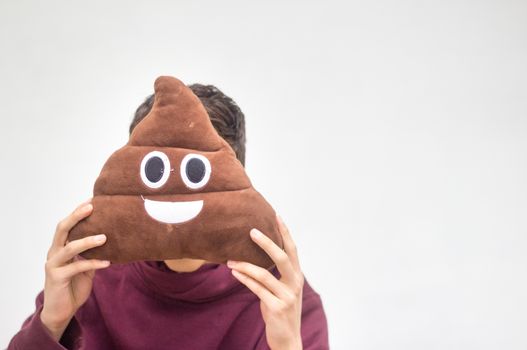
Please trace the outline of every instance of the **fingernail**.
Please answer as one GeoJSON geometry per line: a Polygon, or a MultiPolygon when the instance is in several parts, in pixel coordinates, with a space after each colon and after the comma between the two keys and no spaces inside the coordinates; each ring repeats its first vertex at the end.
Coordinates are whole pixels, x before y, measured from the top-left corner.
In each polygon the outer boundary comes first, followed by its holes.
{"type": "Polygon", "coordinates": [[[231,260],[228,260],[227,262],[227,266],[231,268],[235,266],[236,264],[236,262],[231,260]]]}
{"type": "Polygon", "coordinates": [[[283,218],[278,214],[276,215],[278,219],[281,224],[284,224],[283,218]]]}
{"type": "Polygon", "coordinates": [[[260,237],[261,233],[262,234],[259,230],[255,229],[252,229],[250,232],[250,233],[253,238],[257,238],[260,237]]]}
{"type": "Polygon", "coordinates": [[[88,198],[90,199],[87,199],[79,203],[79,206],[84,206],[86,204],[91,203],[92,198],[88,198]]]}
{"type": "Polygon", "coordinates": [[[101,263],[101,265],[106,266],[108,266],[112,263],[108,260],[102,260],[101,263]]]}
{"type": "Polygon", "coordinates": [[[84,206],[83,210],[86,212],[90,211],[93,207],[93,206],[92,204],[88,204],[84,206]]]}
{"type": "Polygon", "coordinates": [[[98,242],[103,242],[106,238],[107,237],[103,234],[99,234],[101,235],[96,235],[94,238],[95,241],[98,242]]]}

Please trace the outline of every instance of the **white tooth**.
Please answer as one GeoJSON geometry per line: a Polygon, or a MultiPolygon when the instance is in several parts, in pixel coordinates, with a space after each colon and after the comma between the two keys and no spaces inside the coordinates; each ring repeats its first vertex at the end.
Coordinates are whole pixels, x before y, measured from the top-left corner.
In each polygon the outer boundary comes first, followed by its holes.
{"type": "Polygon", "coordinates": [[[198,215],[202,209],[204,200],[184,202],[167,202],[144,199],[144,204],[146,212],[154,219],[161,222],[170,224],[181,223],[192,219],[198,215]]]}

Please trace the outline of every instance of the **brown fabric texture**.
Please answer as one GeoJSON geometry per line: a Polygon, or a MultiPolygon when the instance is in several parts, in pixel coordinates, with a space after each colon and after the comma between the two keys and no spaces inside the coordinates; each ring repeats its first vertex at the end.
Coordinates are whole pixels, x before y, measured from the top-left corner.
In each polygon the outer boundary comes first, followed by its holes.
{"type": "MultiPolygon", "coordinates": [[[[69,241],[92,235],[103,233],[108,237],[106,243],[81,254],[84,258],[108,259],[114,263],[122,263],[140,260],[161,260],[185,258],[204,259],[211,262],[224,263],[229,259],[247,261],[263,267],[271,267],[273,263],[267,254],[252,241],[249,235],[250,229],[257,228],[273,240],[278,246],[284,247],[276,222],[275,212],[262,195],[255,190],[231,147],[216,131],[198,97],[177,78],[162,76],[155,80],[155,100],[151,111],[135,128],[127,144],[112,154],[105,164],[94,185],[93,210],[91,215],[77,224],[70,232],[69,241]],[[210,176],[203,186],[197,189],[188,185],[188,170],[180,169],[184,160],[190,153],[194,158],[205,157],[210,165],[210,176]],[[169,172],[168,179],[159,187],[149,185],[144,181],[145,163],[152,151],[161,152],[169,162],[169,167],[157,172],[165,176],[169,172]],[[176,222],[169,220],[178,217],[180,209],[197,213],[191,218],[176,222]],[[187,205],[194,203],[190,210],[187,205]],[[187,177],[186,183],[182,177],[187,177]]],[[[196,169],[198,176],[203,175],[203,166],[196,169]]]]}

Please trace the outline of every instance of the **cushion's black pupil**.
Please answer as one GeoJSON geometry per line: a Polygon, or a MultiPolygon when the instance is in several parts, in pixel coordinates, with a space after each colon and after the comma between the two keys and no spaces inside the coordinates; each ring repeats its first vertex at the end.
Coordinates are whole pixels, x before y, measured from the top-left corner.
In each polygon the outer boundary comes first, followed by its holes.
{"type": "Polygon", "coordinates": [[[162,177],[165,169],[164,168],[164,164],[161,158],[157,157],[151,157],[146,163],[145,168],[145,172],[147,179],[153,183],[154,183],[158,182],[162,177]]]}
{"type": "Polygon", "coordinates": [[[190,160],[189,160],[186,165],[186,174],[189,180],[194,183],[198,183],[204,178],[205,174],[205,165],[203,161],[199,159],[195,158],[194,158],[190,160]]]}

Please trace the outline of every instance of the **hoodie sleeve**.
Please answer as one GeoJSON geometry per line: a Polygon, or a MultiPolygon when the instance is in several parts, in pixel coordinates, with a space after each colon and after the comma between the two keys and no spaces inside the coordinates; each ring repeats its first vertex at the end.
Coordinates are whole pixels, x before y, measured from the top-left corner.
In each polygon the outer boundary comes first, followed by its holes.
{"type": "Polygon", "coordinates": [[[62,337],[59,342],[56,342],[41,321],[40,316],[43,306],[43,290],[37,296],[35,301],[36,309],[34,313],[25,320],[19,332],[14,335],[9,344],[7,350],[60,350],[67,349],[74,350],[80,348],[81,330],[80,326],[75,318],[71,320],[62,337]]]}
{"type": "Polygon", "coordinates": [[[329,349],[328,336],[328,329],[326,316],[323,307],[322,301],[319,295],[314,292],[303,300],[302,320],[301,327],[301,332],[303,347],[304,350],[311,349],[316,350],[325,349],[329,349]]]}
{"type": "MultiPolygon", "coordinates": [[[[301,333],[303,348],[305,350],[324,350],[329,349],[328,330],[327,321],[321,298],[306,282],[306,286],[304,290],[301,321],[301,333]]],[[[261,338],[260,338],[256,347],[257,350],[270,350],[266,340],[265,329],[261,338]]]]}

